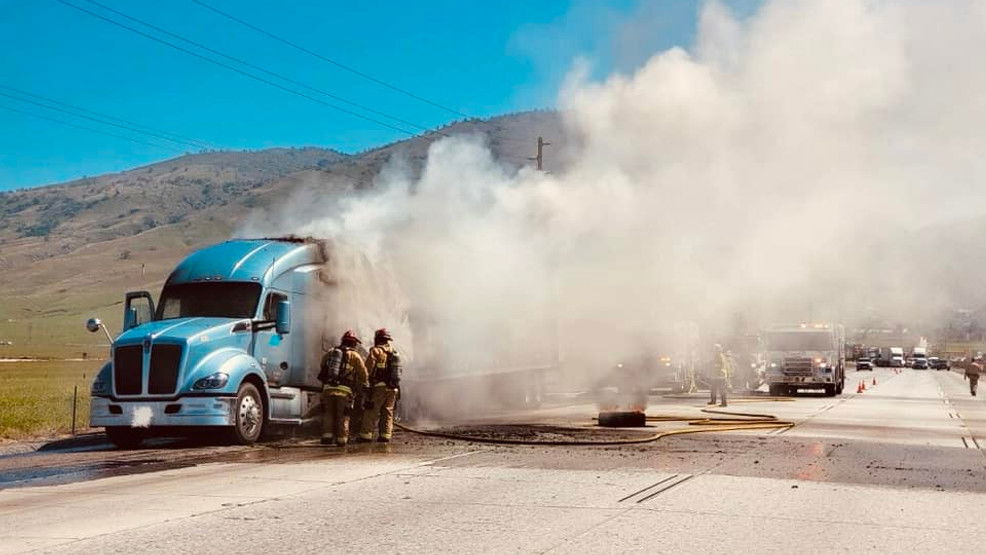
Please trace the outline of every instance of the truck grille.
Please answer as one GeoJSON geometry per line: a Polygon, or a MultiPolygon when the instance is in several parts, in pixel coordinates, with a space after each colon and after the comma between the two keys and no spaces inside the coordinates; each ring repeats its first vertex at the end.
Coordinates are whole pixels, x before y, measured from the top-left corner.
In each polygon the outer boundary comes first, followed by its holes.
{"type": "Polygon", "coordinates": [[[784,358],[783,372],[785,376],[811,376],[813,372],[812,363],[812,358],[784,358]]]}
{"type": "Polygon", "coordinates": [[[176,391],[182,350],[180,345],[159,344],[152,347],[151,353],[148,388],[148,394],[171,394],[176,391]]]}
{"type": "Polygon", "coordinates": [[[136,346],[125,346],[114,349],[114,358],[113,362],[115,390],[118,395],[141,395],[142,377],[142,346],[136,346]]]}

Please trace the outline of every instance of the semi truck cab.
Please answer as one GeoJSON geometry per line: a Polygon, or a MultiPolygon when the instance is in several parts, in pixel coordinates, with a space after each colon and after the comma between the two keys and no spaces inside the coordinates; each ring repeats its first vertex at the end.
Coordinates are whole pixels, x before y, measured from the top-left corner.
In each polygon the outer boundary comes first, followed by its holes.
{"type": "MultiPolygon", "coordinates": [[[[175,268],[166,281],[156,303],[147,291],[130,292],[125,295],[123,331],[111,343],[110,360],[100,369],[91,387],[90,426],[104,427],[111,442],[123,447],[134,446],[153,434],[188,431],[194,427],[212,427],[237,443],[255,443],[270,424],[300,425],[313,419],[321,388],[316,378],[321,354],[324,300],[319,293],[327,283],[320,273],[327,259],[325,243],[312,239],[272,239],[232,240],[193,252],[175,268]]],[[[106,328],[94,318],[86,326],[91,332],[106,328]]]]}

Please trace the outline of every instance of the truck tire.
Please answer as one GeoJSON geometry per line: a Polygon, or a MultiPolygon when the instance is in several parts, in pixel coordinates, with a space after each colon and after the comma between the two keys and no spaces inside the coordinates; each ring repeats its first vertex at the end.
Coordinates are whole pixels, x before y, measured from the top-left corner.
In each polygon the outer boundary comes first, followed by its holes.
{"type": "Polygon", "coordinates": [[[769,386],[769,395],[772,396],[781,396],[782,394],[782,387],[778,385],[774,385],[772,384],[770,385],[769,386]]]}
{"type": "Polygon", "coordinates": [[[646,427],[646,416],[643,412],[631,411],[609,411],[607,412],[600,412],[598,416],[598,424],[602,427],[646,427]]]}
{"type": "Polygon", "coordinates": [[[128,427],[107,427],[105,430],[108,440],[117,447],[123,449],[132,449],[139,448],[146,436],[145,430],[128,427]]]}
{"type": "Polygon", "coordinates": [[[260,438],[264,428],[265,420],[264,407],[261,395],[256,386],[245,381],[239,388],[234,407],[235,422],[230,432],[230,440],[235,443],[246,445],[252,445],[260,438]]]}
{"type": "Polygon", "coordinates": [[[836,395],[836,385],[834,384],[825,384],[824,386],[824,390],[825,396],[832,397],[836,395]]]}
{"type": "Polygon", "coordinates": [[[835,390],[836,395],[840,395],[843,393],[844,387],[844,377],[843,379],[839,381],[836,385],[836,392],[835,390]]]}

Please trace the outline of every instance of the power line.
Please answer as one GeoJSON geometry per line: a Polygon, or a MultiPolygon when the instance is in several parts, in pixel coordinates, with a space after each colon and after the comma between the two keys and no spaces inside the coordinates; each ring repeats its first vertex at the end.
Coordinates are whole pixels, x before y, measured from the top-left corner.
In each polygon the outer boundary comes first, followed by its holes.
{"type": "Polygon", "coordinates": [[[25,98],[21,98],[17,96],[0,91],[0,96],[6,97],[21,102],[27,103],[51,110],[61,112],[72,116],[89,120],[98,123],[115,127],[169,141],[178,144],[183,144],[192,146],[196,148],[202,148],[199,145],[170,138],[164,135],[139,129],[128,125],[120,124],[94,117],[72,112],[72,111],[25,98]]]}
{"type": "Polygon", "coordinates": [[[205,61],[274,87],[286,92],[309,100],[330,108],[399,132],[407,135],[414,136],[413,132],[364,115],[359,113],[333,104],[282,85],[270,80],[256,75],[231,65],[208,57],[135,28],[106,17],[80,6],[75,5],[65,0],[56,0],[60,3],[111,24],[205,61]]]}
{"type": "Polygon", "coordinates": [[[34,98],[50,103],[95,116],[123,123],[171,137],[200,148],[216,148],[216,146],[205,141],[158,129],[125,119],[98,112],[48,97],[19,89],[6,85],[0,84],[0,89],[11,91],[17,94],[34,98]]]}
{"type": "MultiPolygon", "coordinates": [[[[160,139],[166,140],[170,142],[200,149],[204,148],[203,145],[196,142],[172,138],[164,134],[151,131],[146,131],[137,127],[118,123],[80,113],[78,113],[52,105],[20,97],[0,91],[0,96],[5,97],[44,108],[64,113],[72,116],[89,120],[94,122],[119,128],[160,139]]],[[[26,96],[39,96],[28,93],[22,93],[10,87],[0,85],[0,88],[17,91],[17,93],[26,96]]]]}
{"type": "Polygon", "coordinates": [[[264,29],[243,20],[199,0],[191,0],[195,3],[222,16],[275,40],[332,65],[348,72],[422,102],[462,117],[471,118],[468,114],[423,97],[397,86],[318,53],[264,29]]]}
{"type": "Polygon", "coordinates": [[[206,51],[232,61],[295,85],[328,97],[373,114],[387,118],[400,123],[427,132],[431,129],[422,126],[393,115],[380,111],[294,79],[284,75],[267,69],[240,58],[221,52],[206,45],[124,13],[103,4],[95,0],[84,0],[89,3],[129,20],[206,51]]]}
{"type": "Polygon", "coordinates": [[[153,143],[134,138],[105,131],[90,127],[77,124],[63,120],[14,108],[8,106],[0,105],[0,109],[25,115],[57,123],[63,125],[96,133],[130,141],[136,143],[177,152],[183,152],[172,146],[153,143]]]}

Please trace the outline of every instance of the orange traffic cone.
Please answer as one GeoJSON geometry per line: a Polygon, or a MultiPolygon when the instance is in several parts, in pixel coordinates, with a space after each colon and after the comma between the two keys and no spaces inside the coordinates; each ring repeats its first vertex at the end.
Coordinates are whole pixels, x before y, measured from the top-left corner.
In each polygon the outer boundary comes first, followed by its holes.
{"type": "Polygon", "coordinates": [[[874,377],[872,382],[872,386],[876,386],[877,385],[877,381],[875,377],[874,377]]]}
{"type": "Polygon", "coordinates": [[[861,380],[858,385],[857,388],[857,394],[859,394],[863,392],[863,381],[861,380]]]}
{"type": "Polygon", "coordinates": [[[866,379],[862,380],[862,390],[865,391],[866,389],[866,385],[865,380],[866,379]]]}

